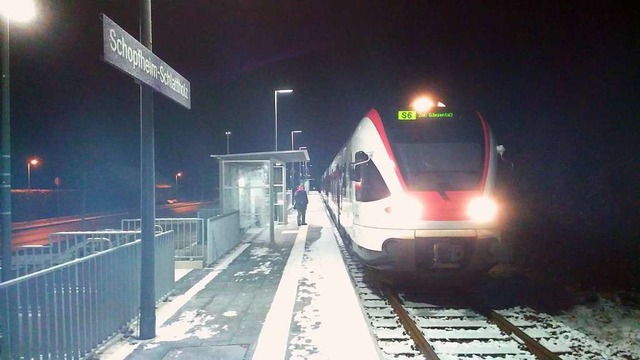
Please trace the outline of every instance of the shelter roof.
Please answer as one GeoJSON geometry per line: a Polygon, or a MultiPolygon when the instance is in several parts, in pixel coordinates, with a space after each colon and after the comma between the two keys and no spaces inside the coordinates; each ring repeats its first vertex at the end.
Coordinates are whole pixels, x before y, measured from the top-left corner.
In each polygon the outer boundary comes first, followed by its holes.
{"type": "Polygon", "coordinates": [[[239,153],[220,155],[210,155],[210,157],[218,159],[220,161],[267,161],[272,159],[277,162],[285,163],[310,161],[309,155],[307,149],[301,150],[274,151],[268,152],[244,153],[239,153]]]}

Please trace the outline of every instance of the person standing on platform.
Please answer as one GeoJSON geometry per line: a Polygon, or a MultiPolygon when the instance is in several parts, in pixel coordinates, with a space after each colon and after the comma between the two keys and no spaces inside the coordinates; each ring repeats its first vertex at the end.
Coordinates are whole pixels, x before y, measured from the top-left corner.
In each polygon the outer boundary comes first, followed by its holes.
{"type": "Polygon", "coordinates": [[[294,195],[294,207],[297,211],[297,222],[298,226],[303,225],[307,225],[305,217],[306,217],[306,211],[308,203],[308,198],[307,193],[303,185],[299,185],[294,195]]]}

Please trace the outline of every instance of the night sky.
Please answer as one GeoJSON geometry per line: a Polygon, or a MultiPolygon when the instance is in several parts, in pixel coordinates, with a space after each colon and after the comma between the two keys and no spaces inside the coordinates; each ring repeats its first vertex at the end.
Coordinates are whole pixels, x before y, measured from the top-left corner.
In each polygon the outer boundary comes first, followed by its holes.
{"type": "MultiPolygon", "coordinates": [[[[155,146],[157,181],[172,182],[177,171],[184,172],[183,182],[193,189],[212,188],[217,164],[209,155],[226,153],[226,130],[231,130],[230,152],[272,151],[274,146],[274,89],[293,88],[295,93],[278,97],[279,150],[290,149],[290,131],[303,130],[295,138],[295,145],[309,148],[315,177],[319,176],[370,107],[397,107],[425,90],[440,97],[444,102],[469,104],[484,114],[516,167],[519,194],[543,194],[541,202],[564,196],[556,205],[568,206],[595,194],[606,200],[617,198],[638,202],[638,155],[639,35],[637,23],[640,13],[638,5],[626,4],[541,1],[520,2],[470,1],[163,1],[153,0],[153,52],[191,82],[192,110],[185,109],[160,94],[155,94],[155,146]]],[[[54,188],[53,178],[60,177],[64,188],[79,188],[84,173],[85,181],[123,186],[139,181],[139,88],[130,77],[102,61],[102,25],[98,14],[104,13],[133,36],[139,38],[139,6],[137,1],[81,1],[37,1],[39,16],[30,24],[11,27],[11,101],[13,188],[26,188],[28,156],[40,156],[44,163],[32,172],[32,187],[54,188]]]]}

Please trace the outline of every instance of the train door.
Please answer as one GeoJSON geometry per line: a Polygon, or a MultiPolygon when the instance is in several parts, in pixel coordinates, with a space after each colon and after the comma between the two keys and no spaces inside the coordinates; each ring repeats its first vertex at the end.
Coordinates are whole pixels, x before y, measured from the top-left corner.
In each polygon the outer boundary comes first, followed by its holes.
{"type": "Polygon", "coordinates": [[[361,151],[357,151],[354,156],[354,161],[350,165],[350,180],[353,184],[353,219],[356,224],[360,223],[360,216],[362,196],[363,174],[363,165],[367,163],[371,159],[365,152],[361,151]]]}
{"type": "Polygon", "coordinates": [[[344,167],[339,165],[337,168],[336,186],[337,206],[337,210],[338,228],[342,228],[342,201],[343,194],[342,189],[344,185],[344,179],[343,175],[344,171],[344,167]]]}
{"type": "Polygon", "coordinates": [[[354,218],[354,196],[353,183],[350,179],[350,175],[349,164],[345,164],[343,175],[343,188],[342,205],[343,221],[343,225],[347,230],[350,234],[352,231],[353,224],[354,218]]]}

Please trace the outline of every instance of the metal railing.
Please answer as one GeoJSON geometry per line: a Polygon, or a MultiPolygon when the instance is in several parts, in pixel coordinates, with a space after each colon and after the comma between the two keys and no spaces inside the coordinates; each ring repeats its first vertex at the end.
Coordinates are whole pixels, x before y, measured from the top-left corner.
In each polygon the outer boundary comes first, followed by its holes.
{"type": "MultiPolygon", "coordinates": [[[[203,265],[209,265],[240,242],[242,230],[240,226],[240,211],[234,211],[223,215],[219,209],[211,209],[198,214],[204,216],[213,216],[207,219],[201,218],[157,218],[155,224],[158,229],[172,230],[176,233],[175,252],[175,260],[181,260],[202,261],[203,265]]],[[[123,232],[140,228],[140,219],[122,219],[121,224],[123,232]]]]}
{"type": "Polygon", "coordinates": [[[174,252],[177,233],[171,230],[170,230],[155,234],[155,280],[155,287],[156,301],[160,301],[165,298],[173,291],[175,283],[175,269],[174,252]]]}
{"type": "Polygon", "coordinates": [[[208,219],[222,214],[222,209],[218,208],[202,208],[197,211],[197,218],[202,219],[208,219]]]}
{"type": "Polygon", "coordinates": [[[20,247],[15,250],[12,261],[12,265],[17,277],[70,261],[74,259],[83,257],[137,240],[140,236],[140,231],[135,231],[104,230],[100,231],[89,231],[63,232],[53,233],[49,235],[49,246],[30,246],[20,247]]]}
{"type": "Polygon", "coordinates": [[[229,213],[217,216],[213,218],[207,219],[207,248],[206,265],[209,265],[237,245],[240,241],[242,236],[240,226],[240,211],[235,211],[229,213]]]}
{"type": "MultiPolygon", "coordinates": [[[[107,340],[130,325],[138,315],[140,300],[141,269],[141,240],[130,242],[44,269],[0,284],[0,305],[2,344],[0,359],[77,359],[84,358],[107,340]]],[[[156,302],[170,294],[174,284],[174,268],[173,263],[175,232],[170,231],[155,234],[156,248],[155,255],[156,271],[155,276],[156,302]]]]}
{"type": "MultiPolygon", "coordinates": [[[[175,260],[204,260],[205,235],[204,224],[204,220],[197,218],[157,218],[154,225],[162,231],[172,230],[176,233],[175,252],[175,260]]],[[[140,230],[140,219],[122,219],[121,224],[122,231],[140,230]]]]}

